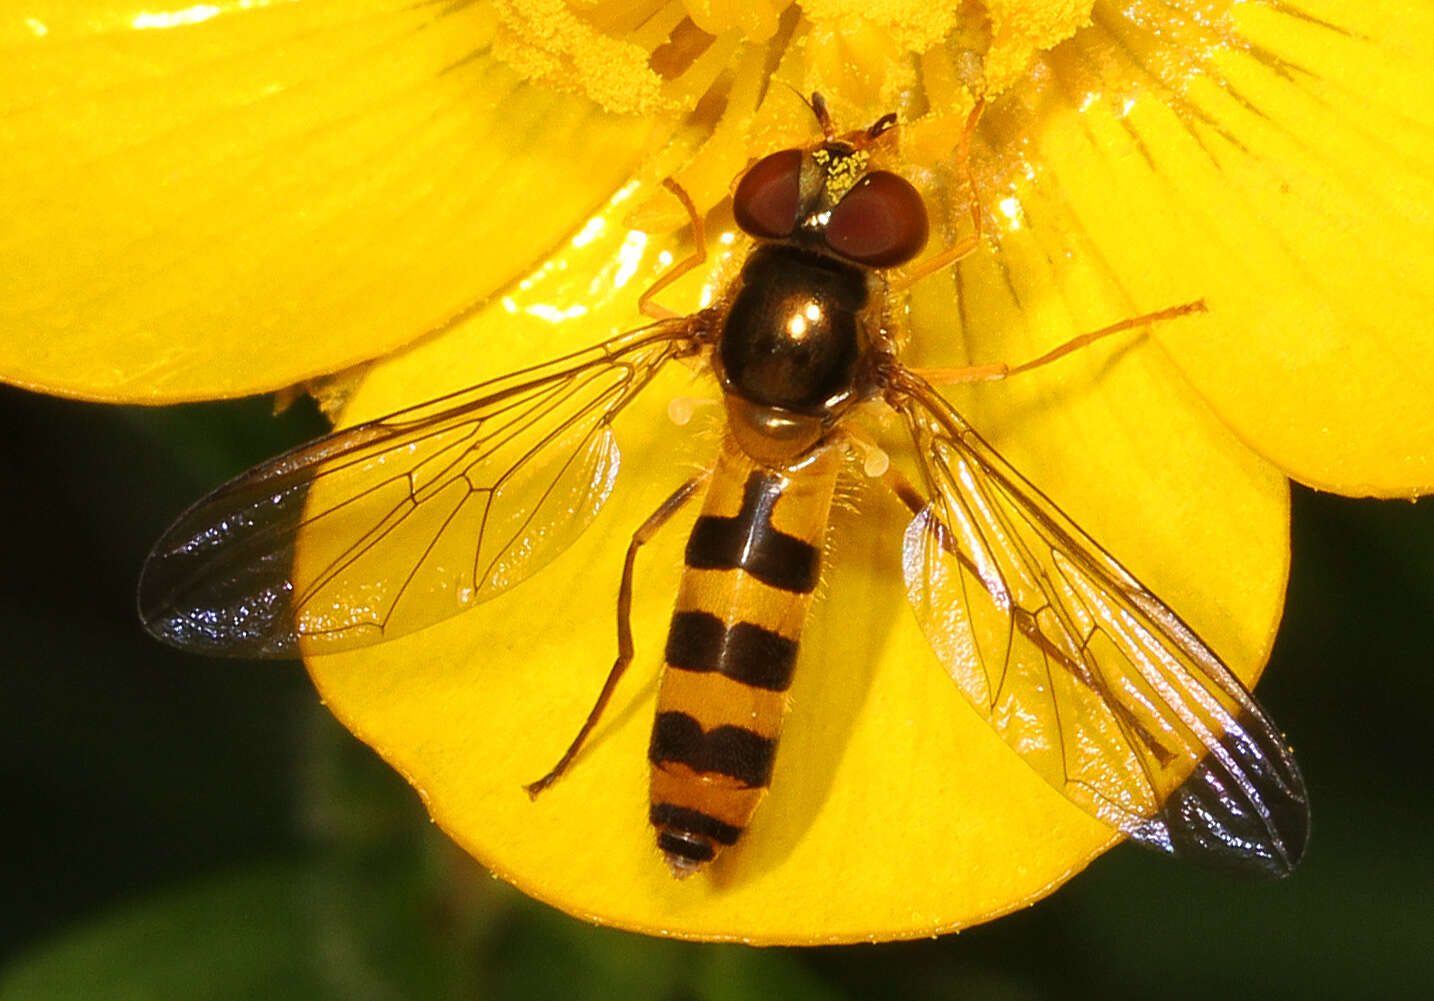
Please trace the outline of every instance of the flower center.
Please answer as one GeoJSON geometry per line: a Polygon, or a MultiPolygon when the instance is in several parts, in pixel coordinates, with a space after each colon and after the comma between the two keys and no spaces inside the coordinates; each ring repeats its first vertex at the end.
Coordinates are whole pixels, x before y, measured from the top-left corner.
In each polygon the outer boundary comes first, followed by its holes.
{"type": "Polygon", "coordinates": [[[618,0],[496,0],[496,53],[523,76],[589,96],[610,112],[645,114],[689,108],[722,81],[738,80],[752,61],[805,90],[819,89],[896,108],[900,94],[911,89],[926,60],[945,65],[963,86],[995,96],[1020,77],[1036,57],[1089,24],[1094,0],[967,0],[937,5],[925,0],[808,0],[799,6],[779,0],[676,0],[635,4],[618,0]]]}

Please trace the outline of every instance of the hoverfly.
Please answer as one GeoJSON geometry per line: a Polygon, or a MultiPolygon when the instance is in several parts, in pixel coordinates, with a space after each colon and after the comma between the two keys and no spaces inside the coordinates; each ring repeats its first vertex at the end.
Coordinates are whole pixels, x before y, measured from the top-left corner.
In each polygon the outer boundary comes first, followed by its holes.
{"type": "MultiPolygon", "coordinates": [[[[669,361],[704,361],[721,390],[726,422],[716,460],[677,488],[632,537],[619,588],[619,655],[591,713],[553,770],[527,788],[535,796],[568,768],[635,653],[628,623],[636,552],[680,509],[702,494],[669,631],[650,749],[650,822],[673,875],[688,876],[738,840],[767,788],[804,624],[819,578],[830,507],[839,477],[865,441],[854,416],[881,406],[898,415],[914,448],[916,480],[890,469],[878,474],[911,511],[902,545],[906,594],[935,653],[975,709],[1041,776],[1080,807],[1144,845],[1209,866],[1280,876],[1292,871],[1305,849],[1309,813],[1302,777],[1276,726],[1218,657],[1176,615],[984,442],[923,375],[900,361],[885,270],[912,262],[928,241],[927,209],[913,184],[873,162],[894,138],[895,115],[840,136],[814,94],[822,141],[760,158],[734,187],[733,216],[755,244],[737,276],[716,303],[688,316],[663,315],[647,302],[680,265],[639,300],[656,321],[588,349],[314,440],[235,478],[182,515],[150,553],[138,590],[141,618],[155,637],[199,653],[285,658],[348,649],[420,629],[498,594],[542,568],[585,529],[609,495],[617,467],[611,422],[669,361]],[[312,569],[300,576],[293,557],[301,534],[312,569]]],[[[1193,306],[1115,324],[1006,373],[1049,361],[1082,342],[1193,306]]],[[[934,260],[942,267],[978,246],[980,213],[972,204],[977,233],[934,260]]],[[[701,247],[701,218],[678,188],[688,210],[701,247]]]]}

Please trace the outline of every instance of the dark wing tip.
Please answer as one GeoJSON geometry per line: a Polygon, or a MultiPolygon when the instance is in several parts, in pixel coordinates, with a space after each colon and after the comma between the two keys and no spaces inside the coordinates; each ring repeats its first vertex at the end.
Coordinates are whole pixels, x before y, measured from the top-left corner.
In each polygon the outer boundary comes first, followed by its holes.
{"type": "Polygon", "coordinates": [[[1290,875],[1303,858],[1308,843],[1310,811],[1303,779],[1288,749],[1261,715],[1246,711],[1154,816],[1130,834],[1135,841],[1196,865],[1237,875],[1276,878],[1290,875]]]}
{"type": "Polygon", "coordinates": [[[172,536],[184,525],[182,521],[151,551],[142,568],[137,590],[137,611],[143,627],[153,637],[169,646],[204,655],[244,658],[294,658],[299,656],[292,615],[292,588],[287,571],[263,573],[264,565],[282,563],[282,559],[264,559],[251,572],[234,576],[205,573],[207,560],[190,546],[172,544],[172,536]]]}

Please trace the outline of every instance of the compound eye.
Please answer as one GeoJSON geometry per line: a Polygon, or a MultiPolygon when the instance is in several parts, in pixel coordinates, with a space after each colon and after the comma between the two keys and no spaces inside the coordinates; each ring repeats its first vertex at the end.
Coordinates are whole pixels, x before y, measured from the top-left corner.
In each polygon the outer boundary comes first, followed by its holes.
{"type": "Polygon", "coordinates": [[[733,197],[733,211],[737,224],[750,235],[763,238],[778,239],[791,235],[797,227],[799,206],[799,186],[802,158],[801,150],[791,149],[768,155],[752,166],[740,180],[733,197]]]}
{"type": "Polygon", "coordinates": [[[889,267],[909,261],[919,253],[927,241],[928,225],[924,202],[915,187],[898,175],[883,171],[874,171],[864,176],[832,211],[825,229],[825,240],[830,249],[849,260],[873,268],[889,267]]]}

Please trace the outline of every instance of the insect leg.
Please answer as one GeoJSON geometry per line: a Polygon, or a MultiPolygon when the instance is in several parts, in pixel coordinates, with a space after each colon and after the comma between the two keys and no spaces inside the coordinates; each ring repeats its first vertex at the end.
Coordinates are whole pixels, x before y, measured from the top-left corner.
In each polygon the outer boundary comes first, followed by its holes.
{"type": "Polygon", "coordinates": [[[563,774],[577,755],[605,709],[620,679],[632,660],[635,652],[630,623],[632,588],[636,554],[645,543],[651,540],[665,523],[684,506],[706,481],[710,474],[704,473],[688,480],[672,493],[634,533],[627,552],[619,592],[617,614],[618,636],[618,655],[592,709],[572,742],[552,769],[538,780],[524,787],[531,798],[535,798],[563,774]]]}
{"type": "Polygon", "coordinates": [[[984,99],[978,99],[968,117],[964,132],[958,146],[957,156],[968,187],[968,208],[974,231],[968,236],[922,262],[899,277],[890,281],[888,288],[891,293],[902,292],[929,275],[956,263],[973,252],[979,247],[982,237],[982,214],[979,195],[970,163],[970,142],[984,107],[984,99]]]}
{"type": "Polygon", "coordinates": [[[699,265],[706,259],[705,230],[702,218],[687,192],[674,178],[664,178],[663,185],[678,198],[687,212],[692,227],[695,249],[691,255],[673,265],[639,296],[638,307],[642,314],[656,320],[676,319],[678,314],[652,301],[656,295],[686,273],[699,265]]]}
{"type": "MultiPolygon", "coordinates": [[[[928,502],[919,489],[903,474],[895,468],[889,467],[882,473],[881,478],[894,495],[906,505],[913,515],[918,515],[924,510],[928,502]]],[[[943,545],[954,553],[955,549],[954,542],[947,541],[949,536],[941,525],[943,532],[943,545]]]]}
{"type": "Polygon", "coordinates": [[[949,384],[1000,380],[1019,373],[1041,367],[1111,335],[1138,327],[1195,313],[1207,312],[1207,307],[1202,299],[1127,319],[1097,330],[1076,336],[1038,357],[1016,365],[1002,362],[948,369],[927,369],[913,370],[928,382],[939,384],[949,384]]]}

